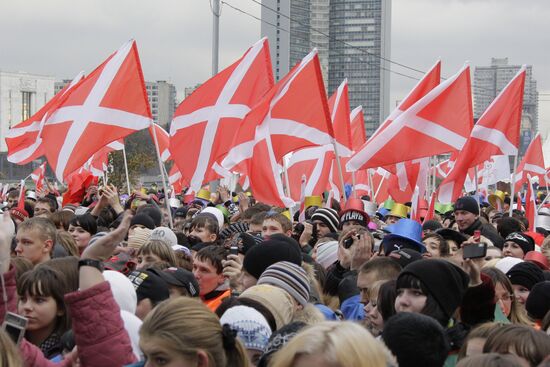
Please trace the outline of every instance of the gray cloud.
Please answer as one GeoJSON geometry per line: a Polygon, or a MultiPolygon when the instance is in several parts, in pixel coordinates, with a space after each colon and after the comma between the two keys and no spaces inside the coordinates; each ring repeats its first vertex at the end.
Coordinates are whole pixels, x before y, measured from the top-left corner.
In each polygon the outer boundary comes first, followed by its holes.
{"type": "MultiPolygon", "coordinates": [[[[211,42],[212,17],[208,0],[162,0],[154,2],[122,0],[71,1],[67,0],[46,1],[33,0],[29,1],[4,1],[0,8],[0,67],[4,70],[21,70],[69,79],[81,70],[89,72],[130,37],[137,40],[145,76],[149,80],[171,80],[179,90],[206,80],[211,74],[211,42]]],[[[392,0],[392,59],[426,71],[438,58],[442,59],[444,76],[452,75],[467,60],[472,66],[489,64],[491,57],[507,57],[515,64],[532,64],[540,92],[550,93],[550,60],[548,49],[550,42],[550,8],[546,0],[515,1],[509,0],[392,0]]],[[[229,65],[260,37],[260,22],[224,5],[220,25],[220,68],[229,65]]],[[[392,74],[392,100],[401,99],[415,83],[411,80],[392,74]]],[[[231,4],[255,15],[260,16],[260,6],[249,0],[226,0],[231,4]]],[[[539,118],[541,127],[550,125],[550,102],[540,102],[539,118]]],[[[392,66],[397,71],[420,77],[419,73],[392,66]]]]}

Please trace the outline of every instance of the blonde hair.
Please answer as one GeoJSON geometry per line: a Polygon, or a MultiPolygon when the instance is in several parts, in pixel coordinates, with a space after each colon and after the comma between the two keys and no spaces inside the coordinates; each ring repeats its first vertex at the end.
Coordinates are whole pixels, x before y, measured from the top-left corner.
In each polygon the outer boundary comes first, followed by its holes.
{"type": "Polygon", "coordinates": [[[386,367],[393,363],[390,353],[384,345],[373,337],[368,331],[359,325],[348,321],[342,322],[326,321],[307,328],[295,336],[292,340],[273,356],[271,367],[292,367],[299,356],[315,356],[323,358],[325,364],[352,367],[368,366],[373,367],[386,367]]]}
{"type": "Polygon", "coordinates": [[[14,344],[8,335],[2,330],[0,330],[0,349],[3,353],[0,353],[0,367],[19,367],[23,366],[18,349],[14,344]]]}
{"type": "Polygon", "coordinates": [[[234,346],[224,347],[222,328],[218,317],[199,301],[186,297],[178,297],[161,303],[145,318],[139,333],[141,339],[154,338],[161,341],[165,347],[191,359],[196,358],[197,351],[201,350],[207,354],[209,366],[221,367],[225,366],[234,367],[248,367],[248,358],[245,350],[239,339],[234,339],[234,346]]]}
{"type": "Polygon", "coordinates": [[[77,244],[72,236],[72,235],[65,231],[57,230],[57,243],[65,249],[69,255],[70,256],[74,256],[79,257],[80,255],[77,244]]]}
{"type": "Polygon", "coordinates": [[[170,266],[175,267],[177,263],[176,257],[173,250],[169,245],[162,241],[156,240],[150,240],[142,246],[138,251],[137,256],[144,255],[153,254],[159,257],[163,261],[169,264],[170,266]]]}

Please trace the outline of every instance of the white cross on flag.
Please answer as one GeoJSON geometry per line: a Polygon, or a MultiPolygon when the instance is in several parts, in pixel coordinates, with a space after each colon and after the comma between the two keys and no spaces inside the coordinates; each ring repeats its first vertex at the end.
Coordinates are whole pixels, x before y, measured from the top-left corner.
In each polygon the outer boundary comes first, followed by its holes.
{"type": "MultiPolygon", "coordinates": [[[[337,170],[332,168],[335,161],[334,149],[332,144],[328,144],[323,146],[309,147],[301,149],[295,152],[290,159],[287,169],[287,173],[289,178],[290,192],[293,200],[299,200],[302,186],[302,176],[306,175],[306,182],[304,188],[304,196],[320,195],[327,189],[335,189],[338,198],[340,190],[338,172],[332,173],[337,170]],[[328,186],[330,176],[335,176],[329,185],[328,186]]],[[[332,124],[336,141],[346,148],[344,151],[339,150],[339,155],[344,156],[349,156],[352,151],[352,144],[349,109],[348,88],[347,80],[344,80],[328,101],[329,109],[331,114],[332,124]]]]}
{"type": "Polygon", "coordinates": [[[309,54],[266,94],[262,100],[245,118],[235,138],[232,148],[217,169],[227,177],[232,169],[248,175],[254,196],[260,201],[269,204],[287,207],[293,206],[296,202],[285,195],[280,174],[282,170],[280,163],[286,154],[304,147],[330,144],[333,138],[333,134],[329,111],[318,58],[316,50],[309,54]]]}
{"type": "Polygon", "coordinates": [[[474,126],[466,143],[458,156],[453,169],[440,185],[439,196],[439,202],[453,202],[460,197],[468,169],[489,160],[495,155],[516,155],[518,150],[525,77],[525,69],[524,66],[492,102],[474,126]]]}
{"type": "Polygon", "coordinates": [[[528,147],[522,160],[516,170],[515,181],[515,188],[516,192],[519,192],[521,187],[527,180],[527,174],[529,174],[533,177],[537,176],[539,179],[539,184],[544,185],[546,173],[542,147],[542,142],[540,134],[537,134],[528,147]]]}
{"type": "Polygon", "coordinates": [[[31,173],[31,179],[34,181],[36,190],[41,190],[44,186],[45,174],[46,166],[46,162],[44,162],[31,173]]]}
{"type": "Polygon", "coordinates": [[[111,142],[124,137],[136,131],[149,127],[152,120],[136,44],[132,39],[113,54],[90,74],[67,92],[66,98],[52,111],[47,119],[42,132],[44,152],[58,179],[62,181],[70,174],[81,167],[92,155],[111,142]]]}
{"type": "Polygon", "coordinates": [[[160,155],[163,162],[167,162],[168,160],[172,159],[171,154],[169,149],[170,143],[170,136],[167,131],[156,123],[152,123],[148,130],[152,140],[154,143],[156,133],[156,138],[158,142],[160,155]],[[153,131],[154,128],[154,133],[153,131]]]}
{"type": "Polygon", "coordinates": [[[396,163],[458,150],[462,148],[471,130],[473,123],[471,93],[470,70],[467,66],[463,68],[456,74],[434,88],[439,80],[440,63],[438,63],[419,83],[413,91],[388,119],[367,142],[350,160],[346,166],[349,171],[365,168],[391,165],[396,163]],[[430,91],[419,99],[422,93],[430,91]],[[414,101],[412,105],[405,109],[406,105],[410,105],[414,101]]]}
{"type": "Polygon", "coordinates": [[[190,190],[197,192],[203,184],[220,177],[211,169],[214,162],[220,161],[229,150],[234,137],[243,119],[251,109],[273,85],[272,68],[269,53],[268,39],[264,38],[255,44],[245,53],[243,57],[204,83],[179,105],[175,113],[170,129],[170,148],[173,158],[181,173],[183,178],[190,182],[190,190]]]}
{"type": "Polygon", "coordinates": [[[41,132],[47,117],[49,117],[49,112],[60,104],[65,97],[66,92],[76,85],[85,75],[81,72],[67,85],[60,91],[38,111],[28,119],[12,127],[6,134],[6,142],[8,149],[8,153],[7,160],[12,163],[23,165],[29,163],[43,155],[41,132]]]}
{"type": "Polygon", "coordinates": [[[88,171],[95,177],[103,177],[108,168],[108,154],[116,150],[122,150],[124,146],[124,142],[122,140],[118,140],[108,144],[92,155],[80,169],[79,172],[88,171]]]}

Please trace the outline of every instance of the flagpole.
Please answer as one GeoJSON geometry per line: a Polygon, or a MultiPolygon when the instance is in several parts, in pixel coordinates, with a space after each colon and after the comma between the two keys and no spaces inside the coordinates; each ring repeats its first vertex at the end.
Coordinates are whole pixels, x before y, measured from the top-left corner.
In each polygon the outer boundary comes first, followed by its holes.
{"type": "Polygon", "coordinates": [[[474,167],[475,177],[474,176],[475,184],[475,188],[476,194],[477,196],[479,191],[478,184],[478,171],[477,164],[475,168],[474,167]]]}
{"type": "Polygon", "coordinates": [[[380,190],[384,180],[386,179],[386,177],[384,174],[381,179],[378,187],[375,193],[374,194],[374,199],[373,199],[376,204],[376,198],[379,192],[379,190],[380,190]]]}
{"type": "Polygon", "coordinates": [[[340,182],[341,184],[342,196],[341,200],[342,206],[344,206],[346,202],[345,193],[345,186],[344,182],[342,169],[339,155],[338,153],[337,144],[334,137],[331,138],[334,149],[335,154],[335,158],[339,175],[340,182]]]}
{"type": "Polygon", "coordinates": [[[433,182],[432,189],[432,193],[431,191],[429,198],[436,190],[436,184],[437,166],[438,162],[437,161],[437,156],[433,156],[433,161],[432,180],[432,184],[433,182]]]}
{"type": "Polygon", "coordinates": [[[218,66],[219,44],[219,29],[220,7],[220,0],[212,0],[211,5],[212,3],[213,22],[212,45],[212,77],[218,73],[218,66]]]}
{"type": "Polygon", "coordinates": [[[128,169],[127,158],[125,148],[125,143],[122,148],[124,164],[125,172],[126,176],[127,190],[128,195],[132,194],[131,193],[131,190],[129,176],[128,169]]]}
{"type": "Polygon", "coordinates": [[[513,209],[513,204],[515,192],[515,184],[517,165],[517,161],[518,159],[519,149],[514,157],[514,159],[513,172],[511,180],[511,198],[512,198],[510,206],[509,213],[510,217],[512,217],[513,209]]]}
{"type": "Polygon", "coordinates": [[[153,138],[156,152],[159,165],[159,169],[160,169],[163,187],[165,194],[165,204],[168,212],[170,228],[173,228],[173,220],[171,211],[168,200],[166,200],[166,196],[168,193],[166,182],[165,173],[163,168],[163,164],[161,158],[159,146],[157,137],[156,130],[154,127],[152,120],[151,122],[151,129],[153,132],[153,138]]]}
{"type": "Polygon", "coordinates": [[[370,190],[371,201],[374,202],[375,202],[374,198],[374,194],[373,189],[374,191],[373,182],[372,173],[370,169],[367,169],[368,178],[370,190]]]}

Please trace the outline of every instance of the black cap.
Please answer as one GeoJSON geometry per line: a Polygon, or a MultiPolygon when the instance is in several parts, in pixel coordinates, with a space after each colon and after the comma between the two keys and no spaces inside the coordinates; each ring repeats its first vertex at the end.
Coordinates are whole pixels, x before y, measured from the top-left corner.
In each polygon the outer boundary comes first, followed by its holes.
{"type": "Polygon", "coordinates": [[[192,272],[182,268],[171,267],[165,269],[161,271],[156,269],[148,269],[160,277],[168,284],[174,286],[184,288],[191,297],[198,297],[199,293],[199,285],[197,281],[192,272]]]}
{"type": "Polygon", "coordinates": [[[154,305],[164,300],[169,298],[169,289],[167,283],[160,277],[150,270],[144,271],[137,271],[137,270],[130,273],[128,276],[134,287],[137,295],[137,301],[139,302],[144,299],[149,298],[154,305]]]}

